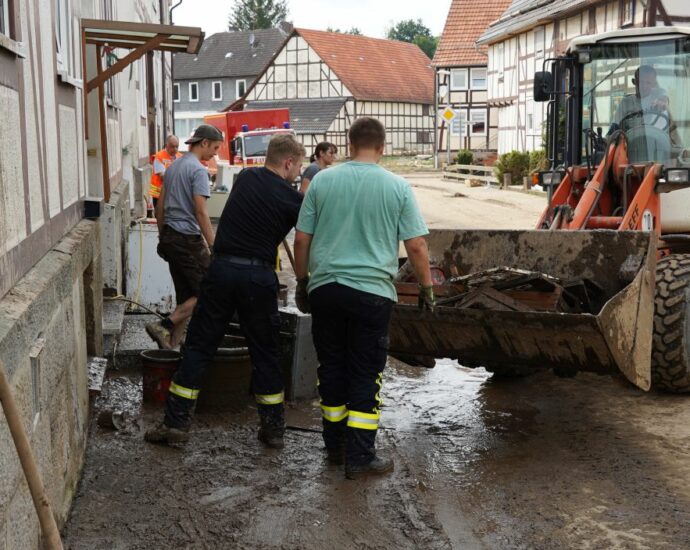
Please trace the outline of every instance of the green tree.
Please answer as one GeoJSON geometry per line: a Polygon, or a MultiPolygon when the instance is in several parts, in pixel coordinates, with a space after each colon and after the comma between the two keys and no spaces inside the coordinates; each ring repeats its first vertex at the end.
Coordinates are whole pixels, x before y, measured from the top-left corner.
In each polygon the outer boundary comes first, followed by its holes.
{"type": "Polygon", "coordinates": [[[414,38],[413,43],[415,44],[431,59],[433,58],[438,44],[439,38],[420,35],[418,35],[414,38]]]}
{"type": "Polygon", "coordinates": [[[231,12],[229,16],[229,29],[246,30],[263,29],[276,27],[280,22],[286,20],[288,12],[287,0],[236,0],[233,4],[231,12]]]}
{"type": "Polygon", "coordinates": [[[389,39],[412,43],[416,44],[429,58],[433,58],[438,42],[438,37],[433,37],[429,28],[424,25],[421,19],[414,20],[410,19],[401,21],[396,24],[387,31],[387,38],[389,39]]]}
{"type": "Polygon", "coordinates": [[[431,37],[432,35],[430,29],[424,25],[421,19],[414,20],[413,19],[400,21],[387,31],[387,38],[391,40],[395,40],[412,43],[417,36],[422,36],[431,37]]]}
{"type": "Polygon", "coordinates": [[[328,27],[326,32],[332,32],[346,34],[361,36],[362,36],[362,33],[360,29],[356,27],[352,27],[348,30],[340,30],[340,28],[335,28],[328,27]]]}

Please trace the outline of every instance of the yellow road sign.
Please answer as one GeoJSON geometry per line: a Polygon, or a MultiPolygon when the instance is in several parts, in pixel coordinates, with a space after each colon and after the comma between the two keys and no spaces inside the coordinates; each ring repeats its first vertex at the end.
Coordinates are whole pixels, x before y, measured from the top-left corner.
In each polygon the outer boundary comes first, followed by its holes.
{"type": "Polygon", "coordinates": [[[450,122],[456,117],[456,113],[450,106],[446,107],[442,113],[442,118],[448,122],[450,122]]]}

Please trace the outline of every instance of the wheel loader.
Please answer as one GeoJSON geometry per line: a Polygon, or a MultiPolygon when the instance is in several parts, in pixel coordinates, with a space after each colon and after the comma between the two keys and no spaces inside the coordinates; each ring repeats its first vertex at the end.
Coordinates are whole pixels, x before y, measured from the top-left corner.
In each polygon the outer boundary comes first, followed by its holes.
{"type": "Polygon", "coordinates": [[[482,367],[500,375],[550,368],[558,375],[571,376],[582,370],[603,374],[620,374],[645,392],[652,387],[673,392],[690,392],[690,139],[690,26],[629,29],[575,38],[562,57],[547,60],[534,78],[534,102],[546,102],[547,119],[545,133],[549,168],[535,176],[547,193],[547,205],[534,231],[433,230],[428,237],[430,257],[439,272],[436,282],[438,305],[434,313],[420,312],[404,295],[406,264],[398,275],[400,301],[394,308],[390,334],[390,354],[426,366],[434,358],[454,358],[467,367],[482,367]]]}

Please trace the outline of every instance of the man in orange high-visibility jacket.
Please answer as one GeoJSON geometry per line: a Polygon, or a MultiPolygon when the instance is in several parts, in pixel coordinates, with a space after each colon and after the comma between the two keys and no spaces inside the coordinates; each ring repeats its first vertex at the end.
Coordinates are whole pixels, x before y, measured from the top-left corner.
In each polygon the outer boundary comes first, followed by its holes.
{"type": "Polygon", "coordinates": [[[150,183],[149,196],[152,200],[154,208],[156,205],[157,201],[160,196],[161,187],[163,182],[163,175],[172,162],[182,154],[178,152],[179,145],[179,141],[177,137],[173,135],[169,135],[166,140],[165,148],[159,151],[154,155],[153,162],[153,171],[150,183]]]}

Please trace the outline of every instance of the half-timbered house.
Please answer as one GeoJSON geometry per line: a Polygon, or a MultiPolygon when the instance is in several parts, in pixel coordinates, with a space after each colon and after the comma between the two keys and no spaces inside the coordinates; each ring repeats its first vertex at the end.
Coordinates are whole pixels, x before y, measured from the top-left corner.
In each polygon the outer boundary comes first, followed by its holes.
{"type": "Polygon", "coordinates": [[[441,111],[449,106],[456,112],[456,117],[449,125],[442,116],[438,116],[438,151],[466,149],[472,150],[476,156],[491,156],[497,150],[498,119],[496,110],[488,105],[487,78],[488,55],[486,46],[477,46],[475,42],[488,26],[500,16],[510,4],[510,0],[453,0],[446,21],[445,26],[432,62],[437,74],[438,105],[441,111]]]}
{"type": "Polygon", "coordinates": [[[227,108],[263,109],[285,107],[290,109],[293,128],[309,152],[318,142],[326,140],[334,143],[345,152],[349,127],[358,116],[373,116],[385,125],[387,132],[386,154],[431,153],[432,147],[434,74],[427,56],[415,45],[402,42],[336,33],[302,29],[295,29],[290,37],[261,75],[254,82],[243,99],[227,108]]]}
{"type": "Polygon", "coordinates": [[[570,40],[582,35],[599,33],[623,28],[687,23],[690,19],[687,0],[607,0],[603,1],[581,0],[513,0],[507,10],[487,28],[477,42],[481,46],[489,46],[488,75],[488,94],[489,106],[498,108],[498,153],[504,153],[513,150],[534,150],[542,148],[545,117],[545,104],[533,102],[532,90],[534,73],[541,70],[546,59],[563,54],[570,40]]]}

